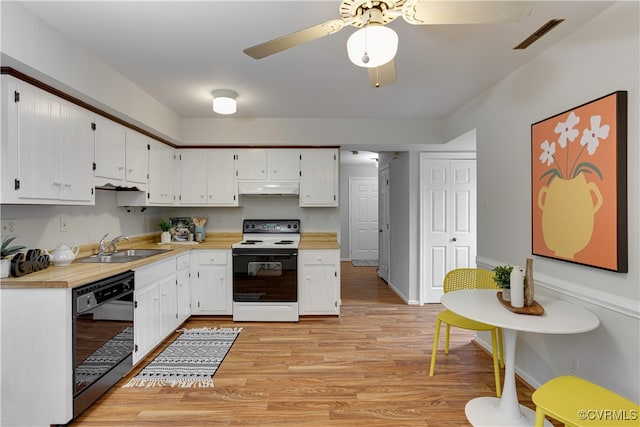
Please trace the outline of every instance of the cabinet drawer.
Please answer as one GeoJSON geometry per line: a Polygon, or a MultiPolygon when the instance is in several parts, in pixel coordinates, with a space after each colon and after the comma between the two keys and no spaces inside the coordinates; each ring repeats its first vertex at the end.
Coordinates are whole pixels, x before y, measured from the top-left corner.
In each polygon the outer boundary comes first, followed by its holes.
{"type": "Polygon", "coordinates": [[[199,254],[199,265],[227,265],[227,252],[206,252],[199,254]]]}
{"type": "Polygon", "coordinates": [[[339,261],[339,255],[336,250],[317,250],[313,251],[300,251],[300,258],[301,262],[305,265],[324,264],[337,264],[339,261]]]}
{"type": "Polygon", "coordinates": [[[176,262],[176,270],[188,269],[190,266],[190,257],[188,253],[186,253],[177,257],[176,262]]]}

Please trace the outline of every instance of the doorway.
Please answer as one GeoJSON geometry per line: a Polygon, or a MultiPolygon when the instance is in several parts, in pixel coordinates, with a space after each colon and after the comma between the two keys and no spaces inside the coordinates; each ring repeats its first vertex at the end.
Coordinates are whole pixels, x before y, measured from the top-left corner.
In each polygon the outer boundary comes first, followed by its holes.
{"type": "Polygon", "coordinates": [[[378,260],[378,179],[369,177],[350,177],[349,181],[350,194],[349,198],[350,237],[349,235],[350,247],[350,257],[352,262],[363,261],[370,262],[370,265],[376,265],[378,260]]]}

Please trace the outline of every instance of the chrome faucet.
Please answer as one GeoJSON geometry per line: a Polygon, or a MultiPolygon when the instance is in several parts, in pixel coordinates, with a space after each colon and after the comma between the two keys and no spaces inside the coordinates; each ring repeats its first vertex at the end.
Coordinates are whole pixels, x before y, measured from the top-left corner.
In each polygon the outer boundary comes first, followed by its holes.
{"type": "Polygon", "coordinates": [[[99,244],[99,251],[98,255],[103,255],[111,249],[111,253],[117,252],[117,243],[123,240],[130,241],[129,237],[125,235],[120,235],[111,240],[112,241],[107,244],[104,239],[108,236],[108,232],[100,239],[99,244]]]}

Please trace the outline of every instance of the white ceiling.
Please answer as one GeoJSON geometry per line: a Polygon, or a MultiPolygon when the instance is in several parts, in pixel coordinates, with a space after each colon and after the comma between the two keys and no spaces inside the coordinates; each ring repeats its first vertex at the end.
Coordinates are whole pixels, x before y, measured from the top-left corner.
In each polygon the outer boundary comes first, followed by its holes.
{"type": "Polygon", "coordinates": [[[396,118],[445,117],[531,58],[607,7],[612,2],[574,1],[538,1],[528,20],[517,24],[412,26],[400,18],[389,24],[399,35],[399,49],[396,57],[397,83],[377,89],[370,88],[366,70],[351,64],[346,55],[346,40],[355,29],[349,26],[337,33],[259,60],[253,59],[242,52],[244,48],[339,17],[337,1],[130,1],[88,2],[28,1],[23,4],[81,48],[97,57],[182,117],[187,118],[220,118],[211,109],[210,91],[221,88],[238,91],[238,112],[234,117],[295,118],[396,118]],[[511,49],[551,18],[564,18],[565,22],[525,51],[511,49]]]}

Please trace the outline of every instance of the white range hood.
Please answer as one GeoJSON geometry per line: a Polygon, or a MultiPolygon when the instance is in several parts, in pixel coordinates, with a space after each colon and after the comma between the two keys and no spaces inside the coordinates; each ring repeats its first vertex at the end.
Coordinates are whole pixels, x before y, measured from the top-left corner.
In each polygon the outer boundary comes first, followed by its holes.
{"type": "Polygon", "coordinates": [[[240,181],[238,184],[238,191],[240,195],[288,195],[297,196],[299,193],[299,182],[284,182],[262,181],[240,181]]]}

